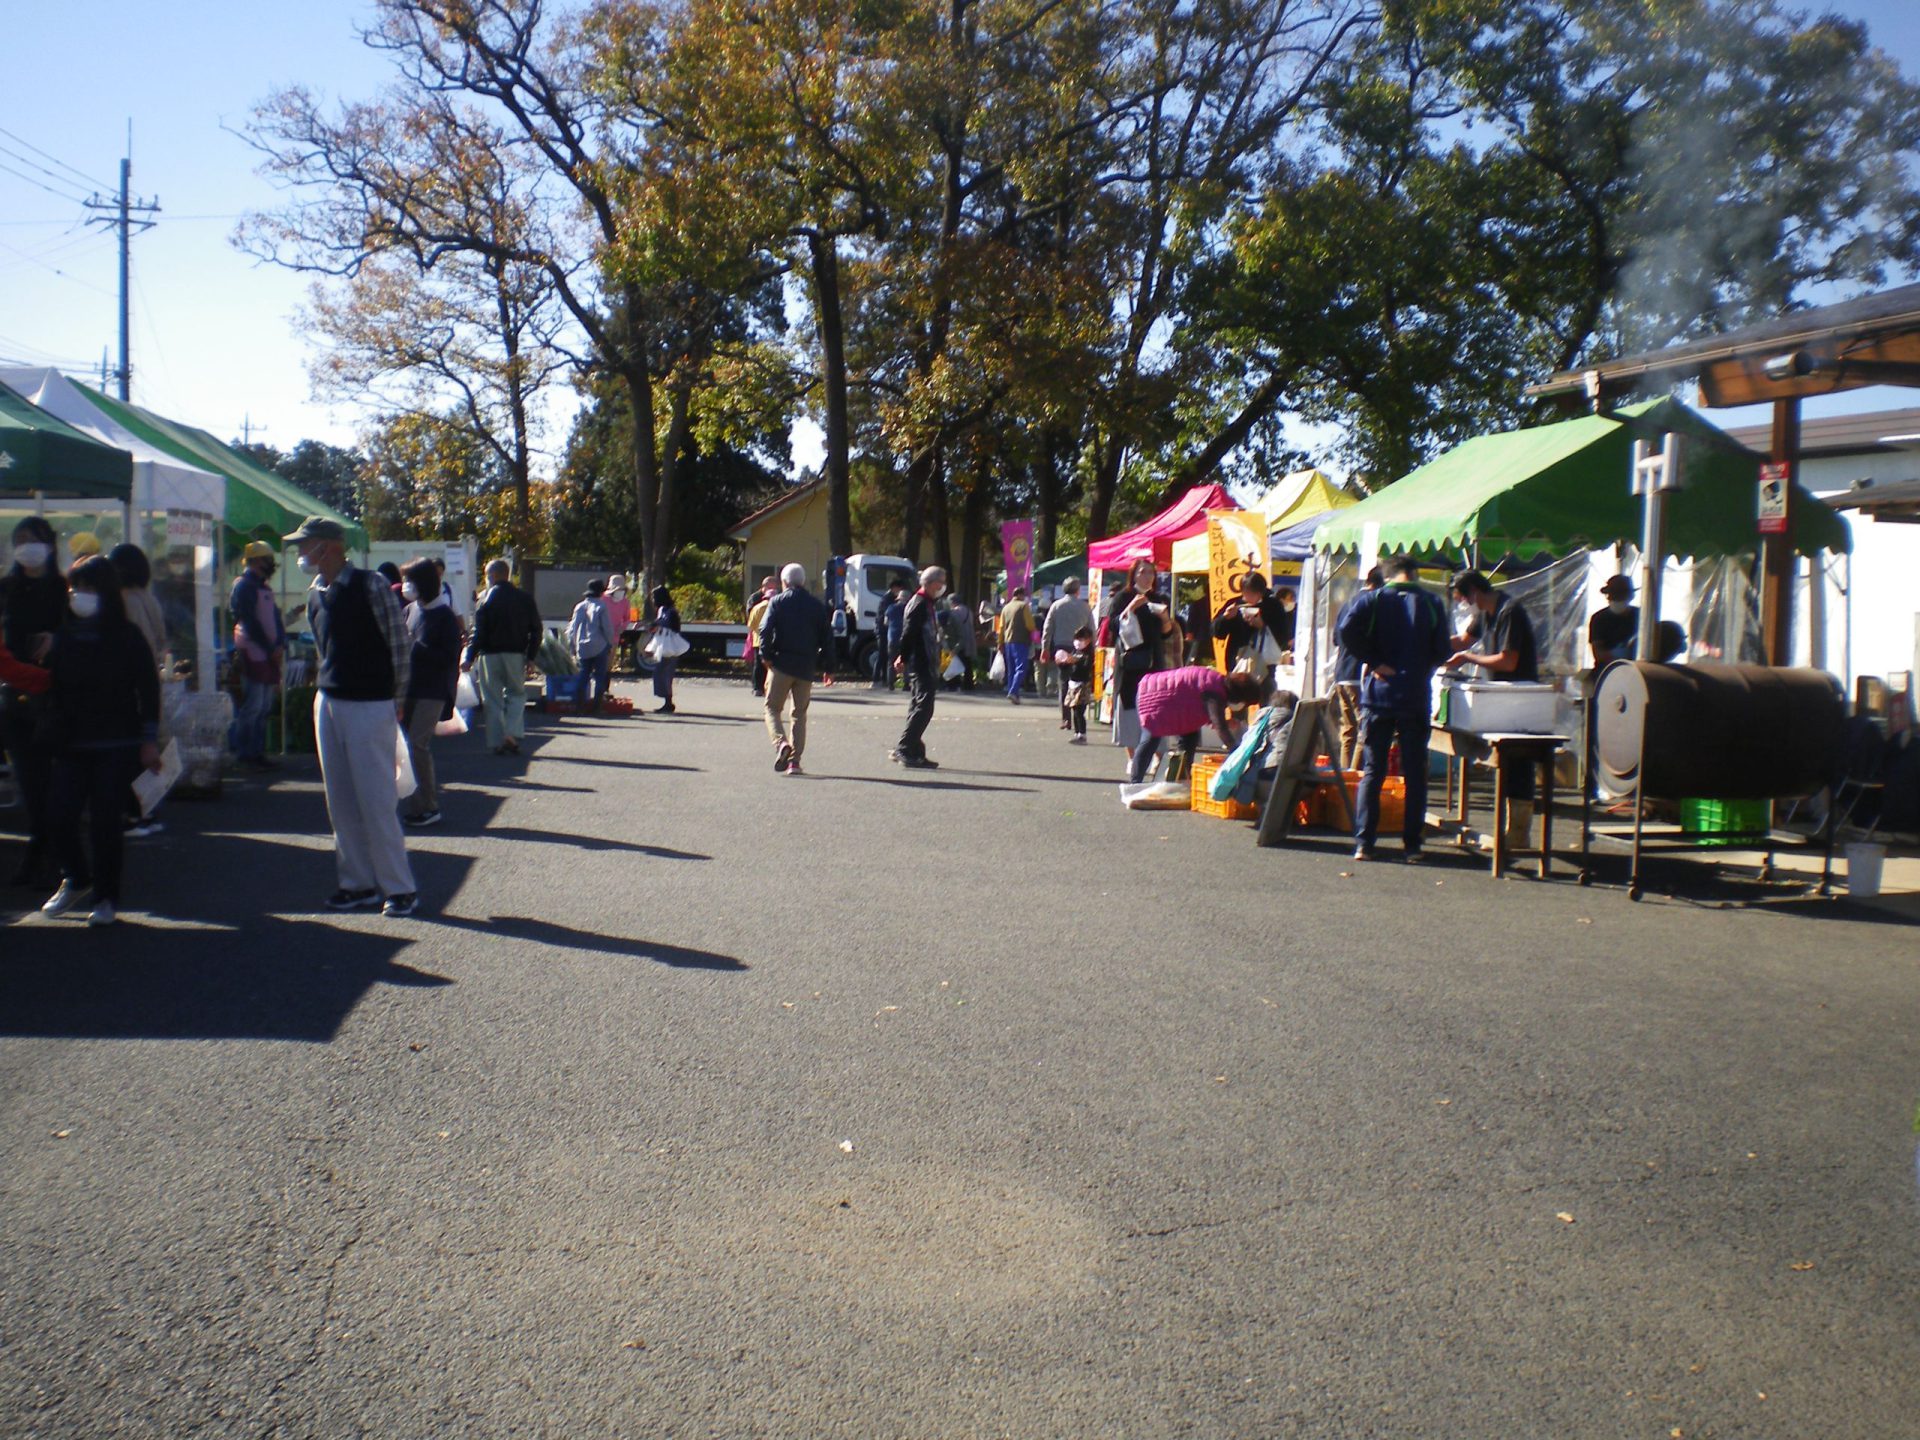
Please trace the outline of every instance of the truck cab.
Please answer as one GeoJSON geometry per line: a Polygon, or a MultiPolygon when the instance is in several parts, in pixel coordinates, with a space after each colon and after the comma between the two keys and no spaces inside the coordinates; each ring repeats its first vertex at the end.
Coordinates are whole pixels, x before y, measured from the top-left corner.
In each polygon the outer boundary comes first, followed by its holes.
{"type": "MultiPolygon", "coordinates": [[[[844,557],[845,576],[839,604],[850,616],[847,641],[853,662],[859,673],[871,676],[874,659],[874,636],[890,584],[898,579],[910,594],[918,585],[918,569],[905,557],[860,553],[844,557]]],[[[821,592],[832,600],[834,591],[831,567],[821,592]]]]}

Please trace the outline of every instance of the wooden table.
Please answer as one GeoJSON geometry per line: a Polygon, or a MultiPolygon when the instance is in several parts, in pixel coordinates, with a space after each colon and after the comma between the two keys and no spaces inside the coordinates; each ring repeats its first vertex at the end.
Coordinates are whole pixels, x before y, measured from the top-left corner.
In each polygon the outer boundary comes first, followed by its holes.
{"type": "Polygon", "coordinates": [[[1476,763],[1492,764],[1495,776],[1491,874],[1498,878],[1508,859],[1506,840],[1509,803],[1506,787],[1507,768],[1514,764],[1531,764],[1539,767],[1536,808],[1542,823],[1542,842],[1538,852],[1540,878],[1549,878],[1551,868],[1553,804],[1557,755],[1569,743],[1569,736],[1470,732],[1435,726],[1430,736],[1430,749],[1448,759],[1443,823],[1464,829],[1467,816],[1467,768],[1476,763]],[[1460,766],[1456,796],[1455,762],[1460,766]]]}

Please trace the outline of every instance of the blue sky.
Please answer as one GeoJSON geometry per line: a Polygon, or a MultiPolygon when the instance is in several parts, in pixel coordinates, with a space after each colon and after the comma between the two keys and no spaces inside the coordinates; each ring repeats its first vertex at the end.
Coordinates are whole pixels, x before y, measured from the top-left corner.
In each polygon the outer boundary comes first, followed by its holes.
{"type": "MultiPolygon", "coordinates": [[[[83,225],[81,199],[113,188],[131,119],[135,192],[162,202],[161,225],[134,241],[134,400],[228,437],[250,420],[263,439],[283,447],[308,436],[349,443],[362,415],[310,399],[305,346],[291,326],[307,282],[239,255],[228,241],[239,212],[273,202],[273,191],[254,174],[254,155],[235,134],[253,105],[276,85],[299,82],[338,98],[369,95],[386,80],[382,57],[360,45],[356,30],[371,14],[363,0],[198,0],[183,6],[148,0],[66,0],[63,4],[10,7],[8,85],[0,97],[0,358],[93,373],[116,342],[114,245],[108,233],[83,225]]],[[[1880,45],[1920,74],[1920,0],[1841,0],[1826,7],[1867,22],[1880,45]]],[[[1913,391],[1863,391],[1810,406],[1810,413],[1914,404],[1913,391]]]]}

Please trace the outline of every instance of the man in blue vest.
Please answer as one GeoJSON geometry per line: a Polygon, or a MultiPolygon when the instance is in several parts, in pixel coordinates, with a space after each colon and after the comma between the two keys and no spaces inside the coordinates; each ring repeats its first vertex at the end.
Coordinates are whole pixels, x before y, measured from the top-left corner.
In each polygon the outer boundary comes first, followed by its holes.
{"type": "Polygon", "coordinates": [[[285,540],[298,548],[299,569],[313,578],[307,609],[319,659],[313,723],[329,815],[335,836],[338,888],[326,903],[332,910],[383,908],[386,915],[399,918],[414,913],[417,895],[398,818],[395,773],[398,726],[408,685],[412,646],[398,598],[384,578],[353,567],[348,559],[343,528],[336,521],[313,515],[285,540]]]}
{"type": "Polygon", "coordinates": [[[1364,665],[1361,693],[1363,772],[1356,812],[1355,861],[1375,859],[1380,795],[1391,747],[1398,740],[1405,786],[1404,841],[1408,863],[1421,860],[1425,821],[1432,676],[1453,651],[1448,612],[1440,597],[1418,585],[1418,563],[1404,556],[1385,567],[1389,583],[1379,590],[1364,590],[1353,599],[1342,619],[1337,638],[1343,650],[1364,665]]]}

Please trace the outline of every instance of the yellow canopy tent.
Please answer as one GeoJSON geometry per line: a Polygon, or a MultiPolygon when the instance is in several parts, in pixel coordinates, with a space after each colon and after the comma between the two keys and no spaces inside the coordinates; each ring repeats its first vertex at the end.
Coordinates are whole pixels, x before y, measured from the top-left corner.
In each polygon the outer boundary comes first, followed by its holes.
{"type": "MultiPolygon", "coordinates": [[[[1277,533],[1303,520],[1330,510],[1357,504],[1357,499],[1320,470],[1312,469],[1288,474],[1251,508],[1265,517],[1268,533],[1277,533]]],[[[1209,570],[1208,538],[1205,532],[1173,543],[1170,570],[1175,574],[1204,574],[1209,570]]]]}

